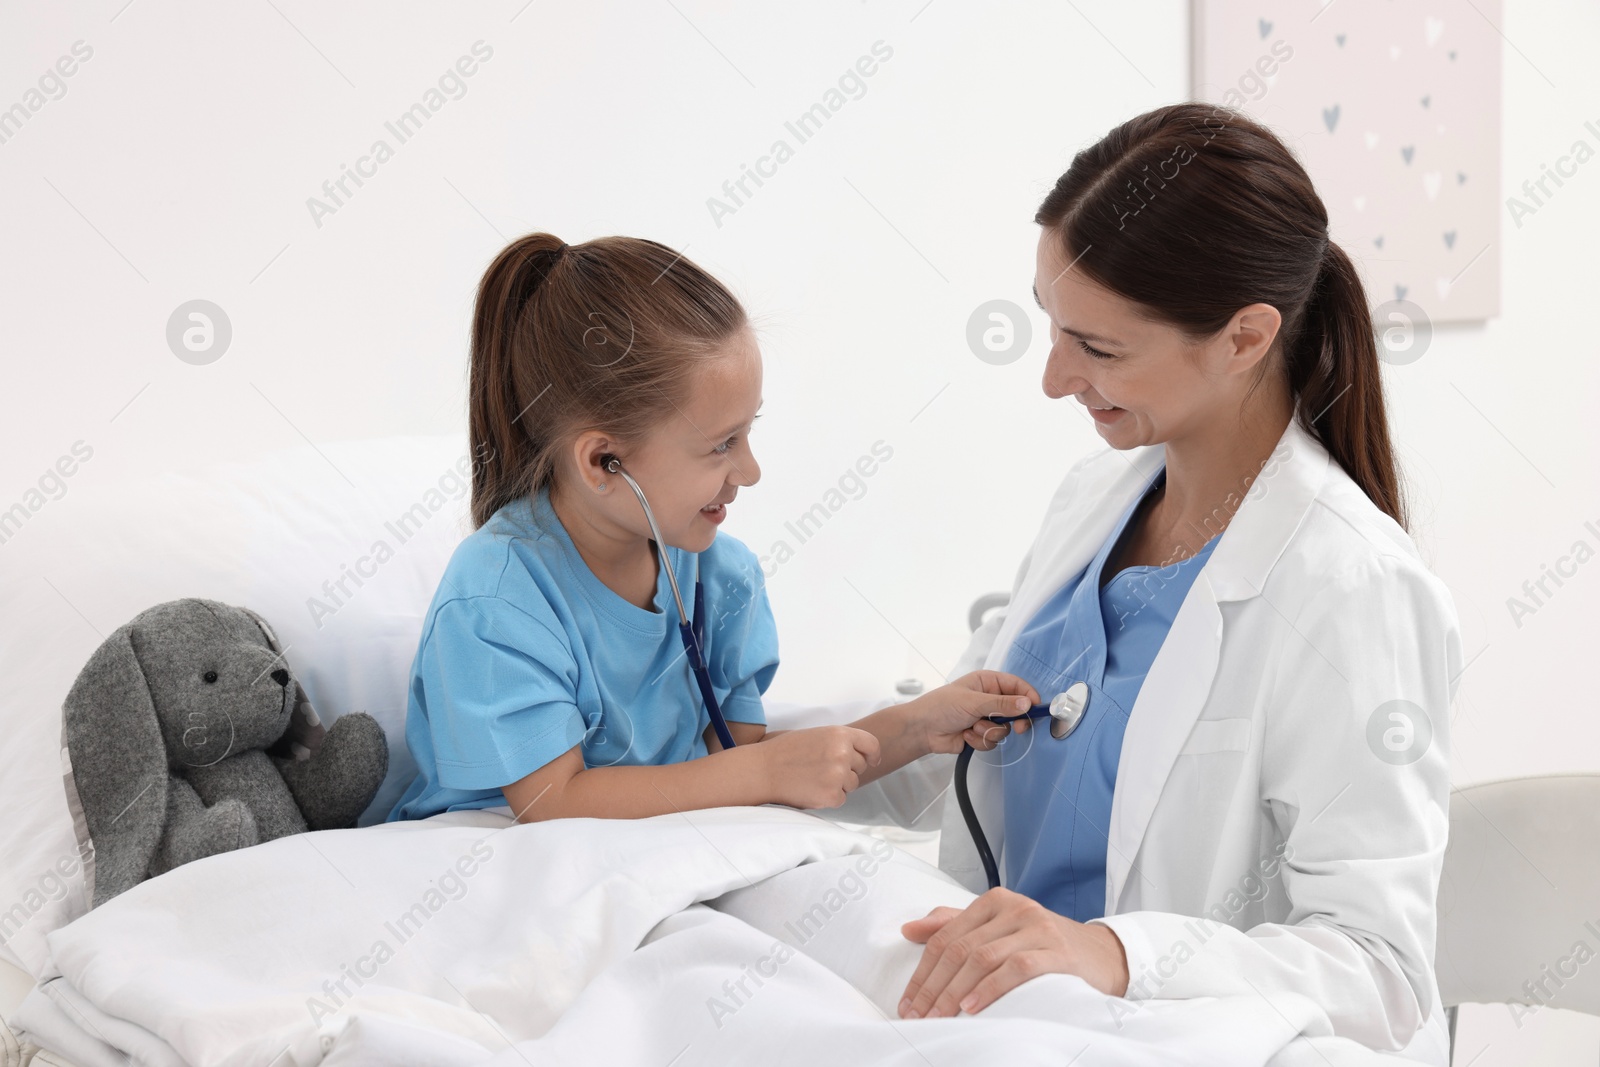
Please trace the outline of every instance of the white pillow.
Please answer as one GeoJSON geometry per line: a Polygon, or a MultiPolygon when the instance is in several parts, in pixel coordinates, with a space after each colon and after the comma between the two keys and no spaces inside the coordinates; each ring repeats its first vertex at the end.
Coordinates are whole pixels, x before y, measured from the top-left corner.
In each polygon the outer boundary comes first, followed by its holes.
{"type": "Polygon", "coordinates": [[[469,531],[470,454],[463,436],[382,438],[291,449],[248,462],[215,464],[110,487],[80,487],[43,509],[0,547],[0,731],[0,857],[0,937],[10,957],[39,978],[47,965],[45,934],[84,913],[82,867],[60,773],[60,707],[79,671],[106,635],[148,607],[182,597],[204,597],[250,608],[266,618],[286,648],[285,660],[325,724],[350,711],[369,711],[384,728],[391,748],[388,776],[360,823],[382,821],[416,771],[404,742],[407,680],[424,616],[452,550],[469,531]]]}

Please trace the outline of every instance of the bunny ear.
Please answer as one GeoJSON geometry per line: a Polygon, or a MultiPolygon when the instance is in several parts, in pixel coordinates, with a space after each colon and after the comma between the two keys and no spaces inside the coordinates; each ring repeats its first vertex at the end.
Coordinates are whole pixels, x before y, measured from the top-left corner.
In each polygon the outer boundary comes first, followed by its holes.
{"type": "Polygon", "coordinates": [[[63,736],[69,754],[74,784],[94,850],[94,907],[145,880],[164,828],[168,787],[168,759],[154,704],[132,642],[133,624],[120,627],[95,651],[73,685],[63,706],[63,736]]]}
{"type": "Polygon", "coordinates": [[[249,608],[239,607],[236,609],[251,619],[262,632],[266,639],[269,649],[274,652],[282,652],[283,648],[275,632],[262,616],[249,608]]]}

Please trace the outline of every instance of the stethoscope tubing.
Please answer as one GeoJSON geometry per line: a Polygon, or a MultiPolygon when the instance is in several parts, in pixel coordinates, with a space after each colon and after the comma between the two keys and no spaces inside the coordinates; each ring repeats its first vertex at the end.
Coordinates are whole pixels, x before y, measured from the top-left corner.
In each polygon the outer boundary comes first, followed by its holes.
{"type": "Polygon", "coordinates": [[[695,598],[693,618],[686,610],[672,566],[664,553],[664,543],[652,511],[640,486],[621,466],[614,457],[606,468],[608,472],[620,475],[632,488],[644,511],[653,536],[661,566],[666,572],[680,619],[678,626],[687,657],[712,724],[720,743],[725,750],[731,750],[735,744],[716,699],[704,655],[704,617],[703,590],[699,575],[699,554],[695,558],[695,598]]]}
{"type": "MultiPolygon", "coordinates": [[[[967,782],[967,770],[975,749],[969,744],[964,744],[962,752],[957,757],[954,785],[958,805],[982,863],[989,888],[997,888],[1000,884],[1000,878],[996,862],[971,802],[967,782]]],[[[1051,712],[1049,704],[1034,705],[1027,713],[1009,716],[988,716],[981,720],[1004,724],[1023,719],[1050,718],[1051,712]]]]}
{"type": "MultiPolygon", "coordinates": [[[[686,610],[674,572],[661,547],[664,543],[652,511],[640,486],[620,465],[614,457],[604,468],[624,478],[636,495],[647,518],[662,566],[666,571],[680,620],[679,631],[691,668],[719,741],[726,751],[736,747],[714,693],[703,651],[704,620],[702,583],[699,578],[699,559],[696,553],[695,602],[692,618],[686,610]]],[[[998,868],[971,803],[967,785],[967,769],[974,751],[970,744],[965,743],[956,763],[954,786],[959,807],[978,852],[990,889],[1001,885],[998,868]]],[[[1022,719],[1052,718],[1051,704],[1039,704],[1020,714],[988,716],[983,720],[1003,725],[1022,719]]],[[[1075,719],[1068,728],[1068,734],[1077,724],[1075,719]]]]}

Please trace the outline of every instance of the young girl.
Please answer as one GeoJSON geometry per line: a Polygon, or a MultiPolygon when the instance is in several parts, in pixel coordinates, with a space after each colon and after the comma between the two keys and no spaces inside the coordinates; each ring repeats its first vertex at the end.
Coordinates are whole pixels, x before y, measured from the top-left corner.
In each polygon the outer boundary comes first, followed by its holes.
{"type": "Polygon", "coordinates": [[[1015,677],[985,670],[850,725],[768,733],[761,701],[778,665],[776,630],[757,559],[744,544],[716,530],[739,493],[761,475],[748,436],[762,401],[762,361],[744,309],[725,287],[671,249],[648,240],[609,236],[574,246],[539,232],[513,241],[492,263],[479,287],[473,327],[470,393],[474,532],[457,547],[426,616],[410,683],[406,741],[421,771],[388,817],[393,820],[506,804],[520,822],[565,817],[633,818],[714,806],[777,803],[803,808],[838,807],[849,791],[928,752],[993,747],[1006,731],[985,722],[991,741],[973,729],[982,715],[1015,714],[1038,696],[1015,677]],[[678,637],[677,609],[665,569],[671,567],[690,611],[697,575],[705,593],[705,660],[736,747],[722,750],[678,637]],[[642,506],[626,480],[606,468],[612,456],[638,482],[654,513],[664,545],[656,546],[642,506]]]}

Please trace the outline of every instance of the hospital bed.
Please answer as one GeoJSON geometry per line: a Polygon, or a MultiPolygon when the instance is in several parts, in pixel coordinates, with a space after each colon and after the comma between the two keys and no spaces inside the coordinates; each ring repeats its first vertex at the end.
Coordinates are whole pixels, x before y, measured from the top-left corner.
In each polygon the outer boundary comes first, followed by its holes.
{"type": "MultiPolygon", "coordinates": [[[[0,646],[0,672],[14,682],[1,767],[0,914],[10,915],[0,956],[0,1066],[99,1067],[129,1060],[114,1050],[138,1046],[146,1063],[209,1062],[227,1048],[239,1063],[454,1062],[518,1062],[532,1048],[549,1062],[596,1056],[595,1041],[610,1042],[612,1062],[656,1062],[678,1027],[697,1025],[679,1063],[716,1062],[735,1045],[770,1062],[922,1062],[918,1042],[1023,1062],[1093,1040],[1109,1062],[1138,1062],[1167,1047],[1178,1061],[1274,1064],[1394,1062],[1338,1039],[1286,1037],[1285,1018],[1314,1026],[1315,1004],[1152,1002],[1117,1030],[1104,1026],[1104,1000],[1075,977],[1043,975],[973,1019],[897,1021],[893,1004],[922,950],[898,937],[899,922],[972,897],[934,867],[938,837],[927,828],[863,826],[767,806],[590,826],[511,827],[491,814],[288,838],[180,867],[87,914],[81,886],[44,879],[77,850],[58,772],[60,704],[101,635],[159,601],[197,594],[252,607],[274,623],[296,675],[325,719],[353,709],[373,713],[390,737],[391,773],[371,811],[386,812],[415,770],[403,745],[404,686],[423,611],[464,528],[466,443],[454,437],[411,437],[291,450],[252,463],[214,464],[56,501],[5,547],[12,567],[0,580],[0,605],[31,626],[0,646]],[[416,897],[463,848],[491,843],[502,866],[485,865],[465,891],[484,903],[429,910],[429,936],[476,948],[432,957],[420,938],[383,964],[382,997],[362,1002],[318,990],[285,1008],[282,1000],[307,965],[348,992],[365,967],[353,914],[416,914],[416,897]],[[395,551],[384,567],[326,613],[308,614],[307,601],[381,538],[395,551]],[[565,890],[610,893],[591,921],[557,929],[516,900],[565,890]],[[251,901],[275,936],[252,942],[230,924],[220,901],[251,901]],[[58,1036],[48,1052],[24,1044],[8,1024],[22,1016],[58,1036]],[[829,927],[799,937],[792,922],[838,899],[829,927]],[[549,848],[574,859],[561,878],[539,866],[549,848]],[[281,1032],[284,1047],[250,1052],[250,1038],[281,1032]],[[883,890],[854,897],[846,888],[867,877],[883,890]],[[780,941],[805,949],[772,965],[780,941]],[[631,1005],[621,1025],[607,1005],[631,1005]]],[[[1511,987],[1488,982],[1496,960],[1448,926],[1441,929],[1441,981],[1463,999],[1502,996],[1511,987]]],[[[817,723],[820,709],[772,704],[774,728],[817,723]]],[[[1444,901],[1465,916],[1487,903],[1464,891],[1444,901]]],[[[1562,1003],[1594,1010],[1570,983],[1562,1003]]]]}

